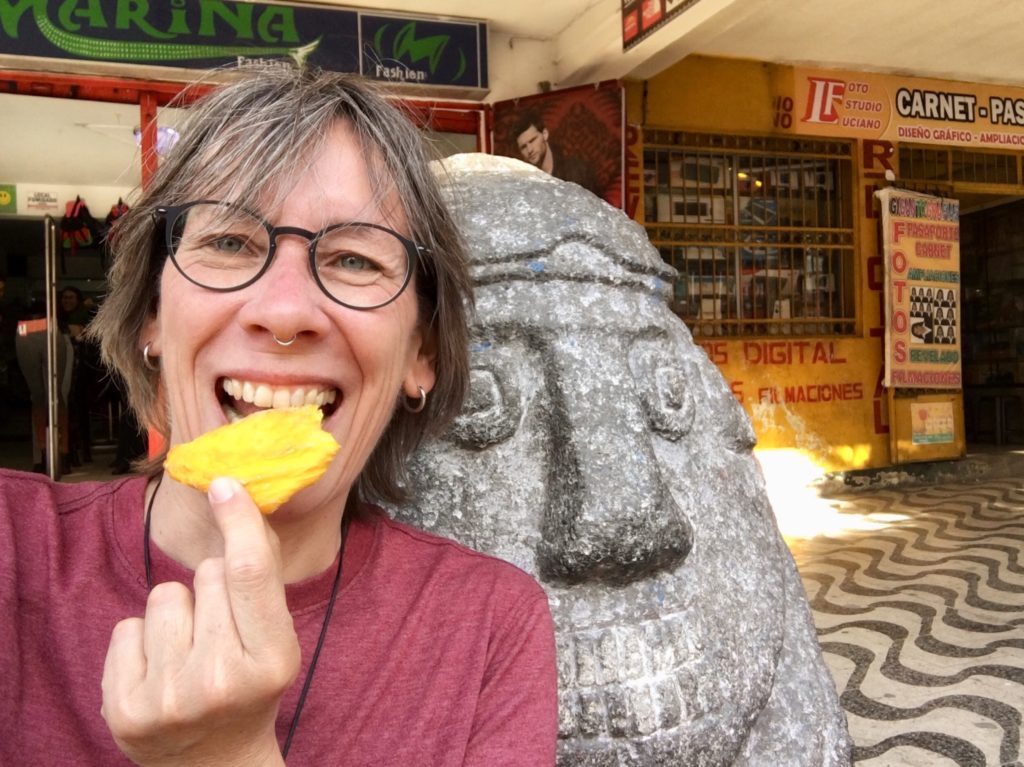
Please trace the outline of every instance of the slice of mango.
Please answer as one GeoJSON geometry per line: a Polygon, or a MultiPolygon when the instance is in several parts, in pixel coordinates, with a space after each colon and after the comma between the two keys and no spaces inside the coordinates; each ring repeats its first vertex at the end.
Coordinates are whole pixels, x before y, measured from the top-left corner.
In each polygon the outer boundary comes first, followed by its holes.
{"type": "Polygon", "coordinates": [[[205,492],[215,477],[230,476],[242,483],[263,514],[270,514],[289,499],[295,492],[319,480],[340,447],[332,435],[321,428],[322,413],[314,404],[295,408],[273,409],[256,412],[236,422],[215,429],[189,442],[170,448],[163,467],[176,480],[205,492]]]}

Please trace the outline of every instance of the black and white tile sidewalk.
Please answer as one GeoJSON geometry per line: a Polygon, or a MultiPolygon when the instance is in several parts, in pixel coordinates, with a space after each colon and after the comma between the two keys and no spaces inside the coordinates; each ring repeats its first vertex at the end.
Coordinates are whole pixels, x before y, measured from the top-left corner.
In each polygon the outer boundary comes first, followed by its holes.
{"type": "Polygon", "coordinates": [[[1024,476],[974,482],[852,492],[830,496],[826,501],[855,524],[854,529],[790,541],[810,602],[824,656],[837,684],[854,743],[854,764],[860,767],[996,767],[1024,765],[1021,736],[1024,707],[1024,476]]]}

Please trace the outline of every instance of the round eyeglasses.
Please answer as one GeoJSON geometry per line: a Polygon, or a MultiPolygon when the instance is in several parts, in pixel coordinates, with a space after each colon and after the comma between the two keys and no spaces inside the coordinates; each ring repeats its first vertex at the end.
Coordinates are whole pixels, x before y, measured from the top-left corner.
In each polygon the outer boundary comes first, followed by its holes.
{"type": "Polygon", "coordinates": [[[330,299],[352,309],[374,309],[395,301],[409,282],[419,253],[427,250],[385,226],[361,222],[350,222],[331,225],[317,232],[296,227],[274,226],[258,215],[239,206],[217,201],[204,200],[157,208],[157,215],[164,219],[167,251],[177,270],[190,282],[210,290],[227,292],[242,289],[255,282],[266,272],[273,260],[278,237],[284,234],[307,239],[310,270],[316,283],[330,299]]]}

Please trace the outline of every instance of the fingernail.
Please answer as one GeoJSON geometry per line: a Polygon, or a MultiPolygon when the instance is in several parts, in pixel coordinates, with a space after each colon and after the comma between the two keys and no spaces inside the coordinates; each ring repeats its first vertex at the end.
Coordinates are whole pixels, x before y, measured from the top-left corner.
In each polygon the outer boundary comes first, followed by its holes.
{"type": "Polygon", "coordinates": [[[208,495],[211,502],[216,503],[222,503],[231,499],[234,495],[236,491],[236,481],[227,477],[220,477],[213,480],[209,486],[208,495]]]}

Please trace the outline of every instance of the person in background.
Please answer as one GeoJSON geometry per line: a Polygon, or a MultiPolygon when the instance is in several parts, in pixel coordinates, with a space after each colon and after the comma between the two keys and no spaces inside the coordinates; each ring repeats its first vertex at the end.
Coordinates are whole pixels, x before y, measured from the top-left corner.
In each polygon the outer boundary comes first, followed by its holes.
{"type": "Polygon", "coordinates": [[[80,339],[90,319],[90,310],[85,301],[81,290],[74,286],[67,286],[61,290],[59,295],[60,303],[58,310],[58,321],[62,328],[63,332],[67,333],[73,342],[80,339]]]}
{"type": "Polygon", "coordinates": [[[69,445],[69,456],[72,467],[91,462],[91,432],[90,413],[99,378],[98,349],[96,343],[85,336],[84,331],[91,319],[95,306],[93,302],[84,298],[82,291],[75,286],[65,286],[59,294],[58,322],[63,332],[67,333],[73,350],[73,356],[68,403],[69,445]]]}
{"type": "Polygon", "coordinates": [[[247,767],[357,765],[555,765],[557,702],[554,632],[546,594],[534,579],[515,566],[392,520],[379,504],[403,498],[405,459],[423,437],[441,432],[460,410],[469,379],[467,314],[472,300],[462,240],[440,195],[416,128],[369,84],[355,77],[299,69],[245,74],[191,108],[179,141],[116,231],[108,294],[88,331],[100,339],[104,360],[125,382],[132,408],[172,448],[253,412],[315,401],[340,448],[322,477],[265,518],[237,480],[220,476],[204,493],[164,475],[157,455],[144,475],[99,483],[60,484],[0,469],[0,669],[6,693],[0,700],[0,764],[67,764],[247,767]]]}
{"type": "Polygon", "coordinates": [[[5,391],[9,383],[10,368],[15,359],[15,353],[14,348],[18,310],[7,290],[7,276],[0,272],[0,390],[5,391]]]}
{"type": "MultiPolygon", "coordinates": [[[[46,315],[46,301],[37,297],[30,304],[23,319],[17,325],[15,344],[19,366],[28,387],[31,401],[32,447],[33,471],[47,474],[48,466],[46,449],[47,443],[47,427],[49,423],[49,376],[47,347],[49,322],[46,315]]],[[[58,322],[56,344],[56,402],[59,458],[57,470],[60,475],[71,473],[69,450],[68,408],[73,352],[70,340],[58,322]]]]}

